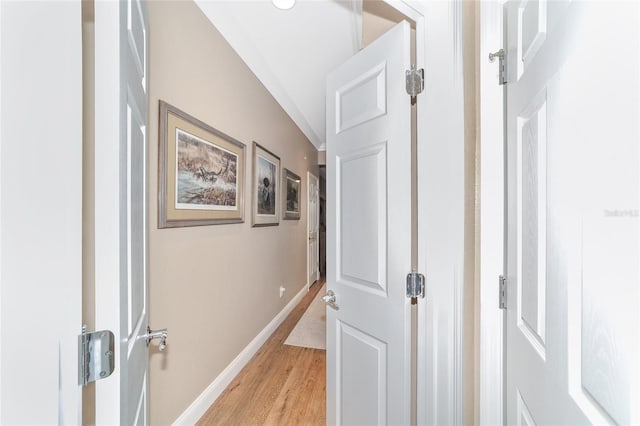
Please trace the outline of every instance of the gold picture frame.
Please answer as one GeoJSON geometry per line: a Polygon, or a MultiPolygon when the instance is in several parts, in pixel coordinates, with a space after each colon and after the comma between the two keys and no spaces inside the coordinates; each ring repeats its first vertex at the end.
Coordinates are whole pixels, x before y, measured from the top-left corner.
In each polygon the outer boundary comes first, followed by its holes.
{"type": "Polygon", "coordinates": [[[240,223],[244,222],[244,207],[245,145],[164,101],[160,101],[158,227],[165,228],[240,223]]]}

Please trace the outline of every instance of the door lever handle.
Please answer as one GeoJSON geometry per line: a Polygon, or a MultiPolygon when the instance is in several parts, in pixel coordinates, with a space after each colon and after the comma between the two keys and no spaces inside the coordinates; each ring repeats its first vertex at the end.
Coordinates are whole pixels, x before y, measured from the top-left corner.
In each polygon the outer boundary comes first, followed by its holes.
{"type": "Polygon", "coordinates": [[[329,306],[335,310],[339,310],[339,306],[335,303],[336,301],[336,296],[333,290],[328,290],[325,296],[322,297],[322,299],[328,307],[329,306]]]}
{"type": "Polygon", "coordinates": [[[150,342],[154,339],[160,339],[160,342],[157,348],[161,351],[165,351],[167,345],[166,340],[168,336],[168,332],[167,328],[155,331],[151,330],[149,326],[147,326],[147,333],[143,335],[138,336],[138,339],[146,339],[146,345],[149,346],[150,342]]]}

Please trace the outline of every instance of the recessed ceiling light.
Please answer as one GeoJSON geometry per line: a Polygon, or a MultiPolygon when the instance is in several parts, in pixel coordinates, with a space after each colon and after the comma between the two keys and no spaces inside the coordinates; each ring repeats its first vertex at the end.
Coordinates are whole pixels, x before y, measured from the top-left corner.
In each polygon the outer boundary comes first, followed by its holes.
{"type": "Polygon", "coordinates": [[[295,0],[272,0],[272,3],[278,8],[283,10],[287,10],[292,8],[295,4],[295,0]]]}

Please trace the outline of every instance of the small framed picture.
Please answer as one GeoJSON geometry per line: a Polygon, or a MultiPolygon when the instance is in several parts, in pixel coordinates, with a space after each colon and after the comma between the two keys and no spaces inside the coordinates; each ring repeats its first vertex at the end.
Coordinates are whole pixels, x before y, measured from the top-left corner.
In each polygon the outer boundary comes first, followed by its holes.
{"type": "Polygon", "coordinates": [[[285,168],[283,172],[284,177],[283,188],[286,195],[284,198],[283,219],[288,220],[300,220],[300,198],[301,180],[298,175],[285,168]]]}
{"type": "Polygon", "coordinates": [[[184,112],[160,100],[159,183],[158,212],[159,228],[165,228],[233,223],[244,222],[244,183],[245,145],[184,112]]]}
{"type": "Polygon", "coordinates": [[[252,220],[252,226],[256,227],[261,226],[274,226],[279,224],[280,180],[280,158],[254,141],[253,146],[253,197],[252,220]]]}

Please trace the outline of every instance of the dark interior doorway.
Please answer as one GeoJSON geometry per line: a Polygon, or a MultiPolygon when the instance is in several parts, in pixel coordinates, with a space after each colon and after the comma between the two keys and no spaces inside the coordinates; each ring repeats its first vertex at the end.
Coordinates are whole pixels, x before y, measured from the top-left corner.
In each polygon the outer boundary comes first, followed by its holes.
{"type": "Polygon", "coordinates": [[[320,274],[323,279],[326,275],[326,166],[322,165],[319,168],[319,211],[320,209],[319,220],[319,263],[320,274]]]}

